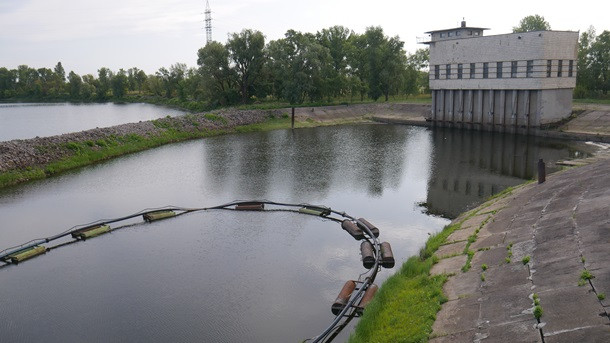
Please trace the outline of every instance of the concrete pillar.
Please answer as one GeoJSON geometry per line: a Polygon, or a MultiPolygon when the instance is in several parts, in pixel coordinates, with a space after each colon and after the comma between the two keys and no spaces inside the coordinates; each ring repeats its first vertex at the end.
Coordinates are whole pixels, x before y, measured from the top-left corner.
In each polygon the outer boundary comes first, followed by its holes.
{"type": "Polygon", "coordinates": [[[431,93],[432,99],[432,103],[430,115],[430,120],[432,120],[433,124],[436,120],[436,90],[432,90],[431,93]]]}
{"type": "Polygon", "coordinates": [[[484,91],[482,90],[478,90],[478,96],[477,100],[478,104],[477,109],[475,112],[475,120],[472,121],[479,125],[476,127],[480,130],[481,130],[484,122],[483,103],[483,97],[484,91]]]}

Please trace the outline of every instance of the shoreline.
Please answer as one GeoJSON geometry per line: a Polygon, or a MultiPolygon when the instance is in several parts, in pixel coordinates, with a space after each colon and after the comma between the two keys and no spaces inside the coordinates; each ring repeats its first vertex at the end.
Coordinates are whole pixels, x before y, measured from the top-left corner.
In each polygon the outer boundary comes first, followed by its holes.
{"type": "MultiPolygon", "coordinates": [[[[116,157],[160,146],[166,144],[227,134],[291,128],[290,107],[282,109],[250,110],[230,109],[131,123],[54,136],[0,142],[0,189],[34,180],[42,179],[69,170],[101,162],[116,157]]],[[[373,113],[383,113],[389,115],[406,115],[418,116],[426,110],[426,105],[391,103],[346,105],[315,107],[303,107],[295,109],[295,128],[370,122],[373,113]]]]}

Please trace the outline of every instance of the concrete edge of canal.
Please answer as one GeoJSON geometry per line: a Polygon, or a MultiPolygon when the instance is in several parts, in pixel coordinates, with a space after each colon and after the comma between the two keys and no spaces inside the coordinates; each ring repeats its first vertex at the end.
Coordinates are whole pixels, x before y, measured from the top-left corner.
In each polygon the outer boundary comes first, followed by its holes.
{"type": "Polygon", "coordinates": [[[469,213],[474,215],[467,219],[465,213],[453,222],[462,222],[461,229],[452,233],[436,253],[440,261],[431,269],[431,275],[444,274],[449,276],[443,290],[448,300],[437,314],[429,341],[434,343],[447,342],[610,342],[610,303],[606,296],[610,294],[610,234],[610,172],[610,148],[606,148],[594,157],[579,161],[578,166],[549,175],[544,183],[529,183],[516,188],[504,196],[487,202],[469,213]]]}

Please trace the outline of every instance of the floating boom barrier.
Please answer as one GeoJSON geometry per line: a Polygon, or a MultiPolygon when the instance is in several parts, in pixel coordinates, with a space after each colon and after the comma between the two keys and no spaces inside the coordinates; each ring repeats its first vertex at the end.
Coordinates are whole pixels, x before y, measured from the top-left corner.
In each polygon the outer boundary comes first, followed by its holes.
{"type": "Polygon", "coordinates": [[[331,306],[331,311],[335,317],[331,324],[318,335],[303,341],[320,342],[331,342],[353,318],[361,316],[379,288],[374,283],[377,274],[381,267],[388,268],[394,268],[395,262],[389,242],[380,243],[378,238],[380,233],[379,229],[363,218],[356,218],[328,207],[316,205],[281,203],[263,200],[264,201],[236,201],[212,207],[198,208],[187,208],[171,206],[145,210],[119,218],[97,221],[89,224],[76,226],[50,237],[35,239],[26,243],[0,251],[0,261],[5,262],[0,267],[17,264],[43,254],[51,250],[70,244],[100,236],[133,225],[125,225],[112,227],[111,224],[120,223],[141,216],[144,222],[154,222],[167,219],[194,212],[216,210],[255,211],[263,212],[282,211],[289,211],[302,214],[316,216],[339,223],[343,229],[355,239],[361,242],[360,248],[363,266],[367,271],[360,275],[357,280],[348,280],[344,285],[335,301],[331,306]],[[70,235],[73,241],[66,241],[70,235]],[[50,245],[55,241],[60,241],[55,245],[50,245]]]}

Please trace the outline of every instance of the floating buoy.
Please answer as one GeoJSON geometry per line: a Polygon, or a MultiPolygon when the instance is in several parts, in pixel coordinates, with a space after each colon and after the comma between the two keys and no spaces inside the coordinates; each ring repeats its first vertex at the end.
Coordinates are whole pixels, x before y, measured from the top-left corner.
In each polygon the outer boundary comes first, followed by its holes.
{"type": "Polygon", "coordinates": [[[380,244],[382,245],[381,246],[382,266],[386,268],[393,268],[395,264],[395,262],[392,250],[390,245],[388,242],[384,242],[380,244]]]}
{"type": "Polygon", "coordinates": [[[374,237],[379,237],[379,229],[375,226],[363,218],[359,218],[357,224],[362,230],[366,232],[363,225],[362,224],[366,225],[369,229],[373,233],[374,237]]]}
{"type": "Polygon", "coordinates": [[[43,246],[34,246],[29,248],[10,255],[6,258],[9,259],[13,263],[18,263],[42,254],[46,253],[46,248],[43,246]]]}
{"type": "Polygon", "coordinates": [[[243,203],[236,205],[235,209],[238,210],[264,210],[264,203],[255,202],[252,202],[248,203],[243,203]]]}
{"type": "Polygon", "coordinates": [[[360,248],[362,257],[363,266],[367,269],[371,269],[375,264],[376,259],[375,258],[373,246],[369,241],[363,241],[360,248]]]}
{"type": "Polygon", "coordinates": [[[148,222],[159,220],[176,216],[176,212],[169,210],[165,211],[158,211],[147,213],[143,215],[143,219],[148,222]]]}
{"type": "Polygon", "coordinates": [[[342,223],[342,228],[345,230],[353,237],[357,240],[360,240],[364,238],[364,232],[353,222],[347,219],[344,219],[342,223]]]}
{"type": "Polygon", "coordinates": [[[321,207],[309,206],[305,206],[301,208],[300,207],[299,212],[307,214],[315,215],[320,216],[327,216],[331,214],[330,209],[321,207]]]}
{"type": "Polygon", "coordinates": [[[368,287],[358,305],[359,309],[358,312],[361,314],[366,306],[368,305],[373,298],[376,293],[379,287],[375,284],[373,284],[368,287]]]}
{"type": "Polygon", "coordinates": [[[331,310],[334,315],[338,315],[346,306],[356,286],[356,282],[352,280],[348,280],[344,285],[335,301],[332,305],[331,310]]]}
{"type": "Polygon", "coordinates": [[[101,225],[76,231],[71,234],[73,238],[84,239],[95,237],[108,232],[110,231],[110,227],[107,225],[101,225]]]}

